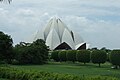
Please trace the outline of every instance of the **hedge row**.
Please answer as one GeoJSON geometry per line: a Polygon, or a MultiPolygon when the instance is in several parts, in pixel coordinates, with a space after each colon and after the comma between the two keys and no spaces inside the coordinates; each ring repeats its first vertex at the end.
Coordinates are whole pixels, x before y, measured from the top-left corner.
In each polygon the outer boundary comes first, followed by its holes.
{"type": "Polygon", "coordinates": [[[11,80],[119,80],[116,78],[104,76],[96,76],[92,77],[88,76],[90,77],[84,76],[80,77],[78,76],[66,74],[53,73],[45,72],[41,72],[43,71],[39,72],[27,70],[22,70],[11,68],[4,67],[0,67],[0,78],[3,78],[11,80]]]}
{"type": "Polygon", "coordinates": [[[81,62],[85,64],[85,63],[89,63],[90,61],[95,64],[99,64],[99,67],[101,63],[105,63],[109,58],[109,60],[112,64],[116,66],[116,68],[119,68],[120,66],[120,50],[114,50],[108,54],[108,53],[103,50],[92,50],[94,51],[86,50],[78,50],[80,51],[74,50],[67,50],[65,51],[53,51],[51,55],[51,59],[55,60],[56,61],[61,61],[59,62],[64,61],[70,61],[75,62],[76,61],[81,62]]]}
{"type": "Polygon", "coordinates": [[[99,67],[101,63],[105,63],[105,62],[107,59],[107,55],[105,51],[100,50],[96,50],[92,51],[92,54],[91,51],[87,50],[78,50],[80,51],[74,50],[67,50],[65,51],[53,51],[51,55],[51,59],[53,59],[53,60],[62,62],[63,61],[70,61],[75,62],[76,61],[81,62],[85,64],[85,63],[89,63],[91,61],[96,64],[96,63],[99,64],[99,67]]]}

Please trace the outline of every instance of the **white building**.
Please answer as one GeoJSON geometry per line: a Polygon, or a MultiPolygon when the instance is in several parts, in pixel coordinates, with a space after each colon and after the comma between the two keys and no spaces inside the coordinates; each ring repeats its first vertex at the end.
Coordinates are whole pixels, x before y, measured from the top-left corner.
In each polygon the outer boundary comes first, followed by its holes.
{"type": "Polygon", "coordinates": [[[86,44],[80,36],[76,33],[68,29],[68,28],[59,18],[55,19],[57,18],[52,18],[48,23],[45,28],[44,30],[39,33],[38,32],[34,40],[41,39],[43,39],[46,43],[47,47],[48,45],[50,50],[63,49],[74,49],[72,50],[86,49],[86,44]]]}

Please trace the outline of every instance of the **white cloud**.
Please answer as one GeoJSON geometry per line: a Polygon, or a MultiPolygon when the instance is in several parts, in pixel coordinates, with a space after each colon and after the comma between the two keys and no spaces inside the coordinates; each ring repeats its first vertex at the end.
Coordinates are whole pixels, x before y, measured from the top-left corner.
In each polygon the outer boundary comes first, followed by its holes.
{"type": "Polygon", "coordinates": [[[0,5],[0,30],[1,30],[12,35],[13,38],[15,43],[17,43],[25,39],[25,37],[29,37],[30,36],[39,29],[40,30],[42,29],[50,18],[55,15],[59,16],[68,26],[70,29],[75,31],[82,35],[82,36],[85,40],[86,41],[92,44],[92,46],[96,46],[100,47],[105,46],[109,48],[116,48],[120,47],[118,44],[118,43],[120,40],[120,38],[118,37],[120,33],[120,27],[119,29],[120,24],[119,21],[120,13],[119,9],[120,7],[119,2],[120,4],[120,0],[76,0],[32,0],[15,0],[9,5],[4,4],[0,5]],[[118,16],[115,18],[113,17],[118,16]],[[117,17],[118,19],[118,20],[116,19],[117,17]]]}
{"type": "Polygon", "coordinates": [[[85,17],[72,16],[68,16],[64,18],[66,23],[70,25],[68,26],[72,29],[70,30],[73,30],[79,33],[84,39],[86,41],[91,44],[92,47],[97,46],[99,46],[99,48],[103,47],[114,48],[119,48],[119,44],[118,43],[120,39],[118,36],[119,36],[120,32],[119,33],[120,29],[120,23],[113,23],[108,21],[102,20],[95,20],[95,21],[91,19],[89,19],[85,17]]]}
{"type": "Polygon", "coordinates": [[[26,16],[34,16],[35,15],[33,11],[29,9],[19,9],[16,14],[26,16]]]}

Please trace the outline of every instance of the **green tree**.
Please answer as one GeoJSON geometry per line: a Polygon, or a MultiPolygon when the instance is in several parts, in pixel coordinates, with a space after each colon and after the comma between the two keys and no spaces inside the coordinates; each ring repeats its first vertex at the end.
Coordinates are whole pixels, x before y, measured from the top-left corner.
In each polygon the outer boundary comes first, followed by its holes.
{"type": "Polygon", "coordinates": [[[88,50],[79,50],[81,51],[77,51],[77,56],[76,54],[77,59],[79,62],[83,62],[84,64],[90,62],[90,51],[88,50]]]}
{"type": "Polygon", "coordinates": [[[48,52],[49,50],[47,45],[46,47],[45,41],[41,39],[38,39],[32,43],[31,46],[36,46],[41,48],[40,53],[44,55],[42,57],[43,59],[45,62],[48,58],[48,52]]]}
{"type": "Polygon", "coordinates": [[[114,65],[115,65],[116,70],[117,69],[119,65],[120,68],[120,50],[113,50],[110,54],[110,62],[114,65]]]}
{"type": "Polygon", "coordinates": [[[13,42],[12,38],[8,35],[3,33],[3,32],[0,31],[0,60],[3,61],[8,62],[6,63],[11,63],[11,61],[13,58],[13,54],[12,50],[13,46],[12,47],[13,42]]]}
{"type": "Polygon", "coordinates": [[[51,59],[54,59],[52,60],[59,62],[57,61],[61,61],[60,60],[58,56],[59,51],[52,51],[51,55],[51,59]]]}
{"type": "Polygon", "coordinates": [[[58,54],[58,56],[61,62],[62,61],[67,61],[66,55],[66,51],[60,51],[58,54]]]}
{"type": "Polygon", "coordinates": [[[94,50],[93,52],[92,50],[91,56],[91,60],[95,65],[96,63],[99,64],[99,68],[101,63],[105,63],[107,59],[107,55],[105,51],[101,50],[94,50]]]}
{"type": "Polygon", "coordinates": [[[25,43],[23,42],[15,46],[14,51],[15,49],[16,55],[16,60],[21,64],[43,64],[47,61],[48,57],[48,47],[46,46],[44,41],[40,39],[37,40],[30,44],[31,43],[25,43]]]}
{"type": "Polygon", "coordinates": [[[74,63],[76,60],[76,52],[78,51],[74,50],[68,50],[66,54],[67,59],[68,61],[72,61],[74,63]]]}
{"type": "Polygon", "coordinates": [[[109,56],[111,52],[111,50],[106,48],[107,47],[102,47],[104,48],[99,49],[105,51],[107,54],[107,61],[110,61],[109,56]]]}

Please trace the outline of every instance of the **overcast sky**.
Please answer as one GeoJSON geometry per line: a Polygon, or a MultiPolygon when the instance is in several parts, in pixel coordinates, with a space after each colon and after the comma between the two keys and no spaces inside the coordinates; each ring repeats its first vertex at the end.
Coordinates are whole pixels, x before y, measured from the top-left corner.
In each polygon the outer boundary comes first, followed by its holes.
{"type": "Polygon", "coordinates": [[[11,4],[10,5],[5,3],[0,3],[0,31],[2,31],[10,35],[13,39],[15,44],[19,43],[21,41],[26,41],[30,39],[31,39],[31,37],[35,35],[35,34],[38,30],[42,30],[42,28],[44,28],[46,23],[48,22],[50,18],[54,16],[58,16],[69,28],[70,29],[74,31],[79,33],[81,35],[85,42],[91,44],[91,47],[96,47],[100,48],[105,47],[111,49],[113,49],[120,48],[120,0],[13,0],[11,4]]]}

